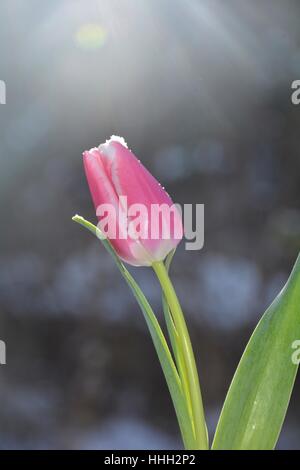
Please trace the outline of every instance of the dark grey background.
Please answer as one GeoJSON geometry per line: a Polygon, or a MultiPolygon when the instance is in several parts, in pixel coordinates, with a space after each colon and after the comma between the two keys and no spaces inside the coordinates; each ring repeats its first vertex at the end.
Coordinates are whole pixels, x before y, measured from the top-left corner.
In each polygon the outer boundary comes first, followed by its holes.
{"type": "MultiPolygon", "coordinates": [[[[1,218],[0,293],[0,338],[7,343],[7,366],[0,366],[0,448],[177,448],[181,446],[174,414],[151,341],[139,309],[108,255],[96,240],[70,220],[75,212],[95,221],[91,201],[82,168],[81,152],[106,140],[112,133],[124,136],[129,145],[168,190],[177,203],[205,203],[205,248],[198,252],[186,252],[182,243],[173,262],[172,274],[186,313],[198,362],[209,428],[212,434],[227,389],[249,335],[268,304],[283,285],[299,251],[300,229],[300,177],[299,140],[300,106],[291,105],[291,82],[300,78],[300,2],[289,0],[150,0],[49,0],[4,0],[0,6],[0,77],[7,85],[7,105],[0,105],[0,198],[1,218]],[[99,38],[92,41],[84,31],[91,22],[101,27],[99,38]]],[[[298,380],[278,448],[300,448],[300,408],[298,380]]],[[[160,309],[160,293],[150,268],[133,271],[158,313],[160,309]]]]}

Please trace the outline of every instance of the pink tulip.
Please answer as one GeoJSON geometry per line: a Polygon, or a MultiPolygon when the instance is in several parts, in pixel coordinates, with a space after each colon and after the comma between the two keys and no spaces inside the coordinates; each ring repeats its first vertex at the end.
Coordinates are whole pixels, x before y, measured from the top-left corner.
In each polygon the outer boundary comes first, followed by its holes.
{"type": "Polygon", "coordinates": [[[183,230],[180,213],[164,189],[127,147],[124,139],[113,136],[106,143],[83,153],[84,168],[99,222],[98,226],[108,237],[115,250],[122,259],[133,266],[150,266],[153,262],[163,260],[169,252],[177,246],[183,235],[183,230]],[[108,219],[111,226],[116,225],[115,233],[106,230],[108,219]],[[142,206],[142,210],[135,210],[137,204],[142,206]],[[158,218],[159,209],[163,209],[158,218]],[[137,228],[131,232],[132,227],[137,228]],[[109,211],[110,207],[114,210],[109,211]]]}

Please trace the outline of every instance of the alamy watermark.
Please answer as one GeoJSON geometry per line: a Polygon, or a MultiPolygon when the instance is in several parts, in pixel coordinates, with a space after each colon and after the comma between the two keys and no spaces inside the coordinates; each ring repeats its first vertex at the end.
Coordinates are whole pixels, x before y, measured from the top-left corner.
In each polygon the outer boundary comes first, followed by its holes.
{"type": "Polygon", "coordinates": [[[300,80],[294,80],[291,85],[291,88],[294,90],[291,96],[291,100],[294,105],[299,105],[300,103],[300,80]]]}
{"type": "MultiPolygon", "coordinates": [[[[6,364],[6,345],[4,341],[0,340],[0,365],[2,365],[6,364]]],[[[2,80],[0,80],[0,104],[6,104],[6,85],[4,81],[2,80]]]]}
{"type": "Polygon", "coordinates": [[[125,240],[129,239],[134,240],[180,240],[184,236],[186,241],[185,246],[186,250],[199,250],[203,248],[204,242],[204,204],[187,204],[181,205],[177,204],[169,205],[165,203],[159,204],[155,203],[148,205],[140,203],[135,203],[128,206],[127,196],[119,196],[117,204],[106,203],[98,205],[96,213],[99,221],[98,227],[102,234],[102,238],[125,240]]]}
{"type": "Polygon", "coordinates": [[[294,340],[291,346],[291,348],[295,350],[292,355],[291,358],[293,364],[295,365],[299,365],[300,363],[300,340],[294,340]]]}
{"type": "Polygon", "coordinates": [[[6,85],[4,81],[2,80],[0,80],[0,104],[6,104],[6,85]]]}
{"type": "Polygon", "coordinates": [[[0,340],[0,365],[5,365],[6,363],[6,343],[4,341],[0,340]]]}

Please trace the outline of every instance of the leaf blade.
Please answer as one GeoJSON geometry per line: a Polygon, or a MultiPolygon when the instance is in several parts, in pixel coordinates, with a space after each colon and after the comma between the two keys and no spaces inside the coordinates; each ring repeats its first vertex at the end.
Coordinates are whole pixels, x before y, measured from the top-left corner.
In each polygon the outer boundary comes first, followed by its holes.
{"type": "Polygon", "coordinates": [[[293,342],[300,339],[300,254],[285,286],[264,314],[254,331],[243,354],[231,384],[223,407],[213,442],[212,449],[243,449],[268,450],[274,448],[278,439],[290,399],[298,367],[291,359],[293,342]]]}

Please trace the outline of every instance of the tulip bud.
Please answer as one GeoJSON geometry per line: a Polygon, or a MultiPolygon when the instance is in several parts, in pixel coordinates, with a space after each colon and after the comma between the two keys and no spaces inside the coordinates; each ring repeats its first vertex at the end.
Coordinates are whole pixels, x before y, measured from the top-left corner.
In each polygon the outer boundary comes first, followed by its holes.
{"type": "Polygon", "coordinates": [[[154,262],[163,260],[169,252],[177,246],[183,235],[183,230],[180,212],[164,189],[128,148],[124,140],[119,137],[113,136],[106,143],[83,153],[84,168],[99,222],[98,227],[108,238],[121,259],[134,266],[150,266],[154,262]]]}

